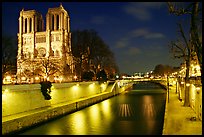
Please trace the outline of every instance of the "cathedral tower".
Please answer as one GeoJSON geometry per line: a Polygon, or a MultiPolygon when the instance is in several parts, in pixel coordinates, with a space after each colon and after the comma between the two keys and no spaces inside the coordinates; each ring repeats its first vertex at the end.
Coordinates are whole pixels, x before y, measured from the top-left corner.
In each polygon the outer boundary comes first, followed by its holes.
{"type": "Polygon", "coordinates": [[[49,80],[52,82],[56,82],[71,81],[73,78],[73,73],[74,67],[73,62],[73,58],[71,50],[71,41],[70,22],[70,18],[66,10],[65,10],[61,4],[59,7],[53,8],[49,8],[46,17],[46,30],[44,30],[44,23],[42,15],[34,10],[24,11],[24,8],[20,13],[19,22],[18,45],[17,68],[17,74],[18,82],[39,82],[43,80],[49,80]]]}

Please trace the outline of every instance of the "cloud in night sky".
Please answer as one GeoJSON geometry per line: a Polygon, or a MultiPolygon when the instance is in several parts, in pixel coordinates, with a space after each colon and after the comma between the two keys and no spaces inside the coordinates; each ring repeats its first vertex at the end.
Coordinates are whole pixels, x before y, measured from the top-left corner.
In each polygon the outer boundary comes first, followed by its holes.
{"type": "Polygon", "coordinates": [[[152,17],[151,10],[153,9],[157,9],[166,4],[163,2],[138,2],[140,3],[135,2],[131,2],[125,6],[124,7],[124,11],[128,14],[133,16],[137,19],[141,21],[146,21],[151,19],[152,17]]]}
{"type": "Polygon", "coordinates": [[[130,36],[128,37],[135,37],[133,38],[142,37],[145,39],[151,39],[160,38],[164,38],[165,37],[164,34],[157,32],[150,32],[148,29],[144,28],[139,28],[141,29],[132,30],[134,31],[130,32],[130,36]]]}
{"type": "Polygon", "coordinates": [[[160,39],[165,38],[164,34],[157,32],[150,32],[148,29],[144,28],[140,28],[142,29],[137,29],[133,30],[126,35],[126,37],[122,37],[120,40],[118,40],[115,47],[118,48],[127,48],[128,46],[132,46],[130,45],[129,45],[131,40],[142,39],[140,38],[147,39],[160,39]]]}

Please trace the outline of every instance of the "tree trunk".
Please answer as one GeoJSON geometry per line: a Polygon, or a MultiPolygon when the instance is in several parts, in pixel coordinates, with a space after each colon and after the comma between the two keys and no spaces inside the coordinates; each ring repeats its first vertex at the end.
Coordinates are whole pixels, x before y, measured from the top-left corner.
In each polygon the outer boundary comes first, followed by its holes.
{"type": "Polygon", "coordinates": [[[192,41],[194,48],[195,51],[197,56],[200,68],[201,73],[202,71],[202,44],[199,38],[197,23],[198,19],[198,18],[199,2],[195,2],[193,6],[193,8],[191,16],[191,31],[192,41]]]}
{"type": "Polygon", "coordinates": [[[185,107],[189,107],[190,106],[189,95],[189,87],[190,86],[186,85],[190,83],[189,75],[190,61],[190,56],[188,60],[186,60],[186,72],[185,83],[185,87],[184,91],[185,89],[185,94],[184,105],[185,107]]]}

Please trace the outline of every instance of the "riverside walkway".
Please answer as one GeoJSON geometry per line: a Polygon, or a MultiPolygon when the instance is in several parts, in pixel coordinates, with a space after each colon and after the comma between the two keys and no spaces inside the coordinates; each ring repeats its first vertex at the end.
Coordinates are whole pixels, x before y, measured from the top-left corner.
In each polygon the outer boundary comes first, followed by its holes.
{"type": "Polygon", "coordinates": [[[202,135],[202,121],[200,120],[190,120],[191,117],[196,117],[196,114],[194,110],[190,107],[184,107],[182,102],[178,99],[178,94],[175,93],[176,90],[174,86],[170,88],[169,93],[169,101],[167,100],[166,108],[165,112],[163,133],[161,134],[166,135],[202,135]]]}

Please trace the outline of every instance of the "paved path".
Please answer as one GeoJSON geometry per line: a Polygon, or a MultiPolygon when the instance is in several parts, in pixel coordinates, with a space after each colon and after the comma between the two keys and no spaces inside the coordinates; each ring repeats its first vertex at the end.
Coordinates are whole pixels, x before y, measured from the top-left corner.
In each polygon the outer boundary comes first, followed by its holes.
{"type": "Polygon", "coordinates": [[[193,121],[190,120],[191,117],[195,117],[196,115],[195,111],[190,107],[185,107],[183,106],[183,102],[179,101],[178,96],[175,91],[176,91],[175,87],[171,87],[170,91],[169,92],[169,102],[167,101],[166,111],[165,113],[164,124],[163,135],[202,135],[202,121],[199,120],[193,121]]]}

